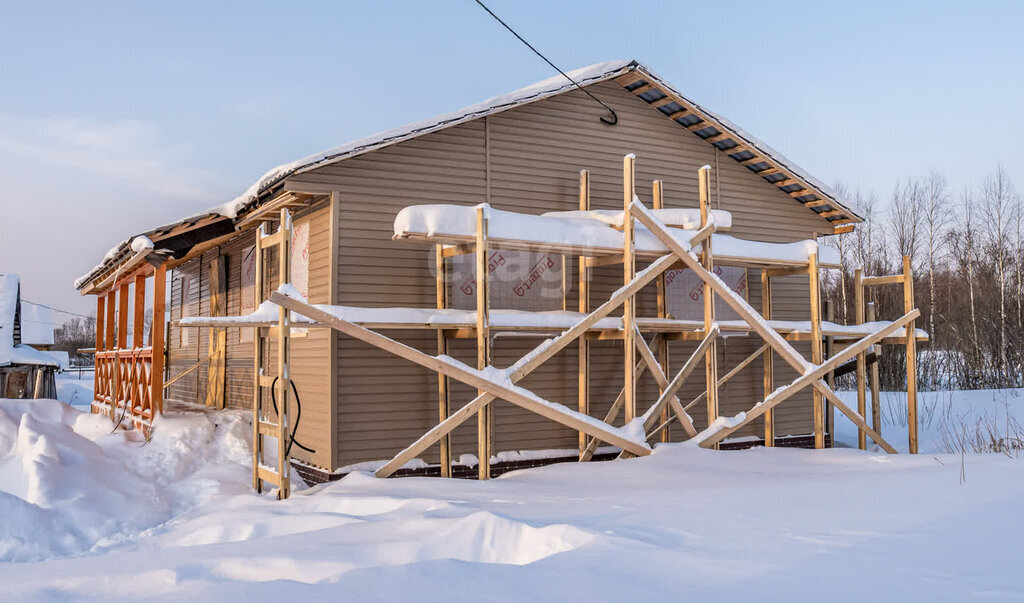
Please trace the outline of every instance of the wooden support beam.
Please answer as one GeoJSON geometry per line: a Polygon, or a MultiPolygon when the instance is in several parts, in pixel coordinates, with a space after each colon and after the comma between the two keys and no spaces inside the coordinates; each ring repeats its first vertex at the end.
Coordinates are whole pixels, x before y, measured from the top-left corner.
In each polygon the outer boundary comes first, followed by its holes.
{"type": "MultiPolygon", "coordinates": [[[[657,318],[664,319],[668,317],[667,306],[667,287],[665,273],[658,277],[656,284],[657,302],[657,318]]],[[[669,371],[670,361],[668,339],[656,337],[656,343],[657,360],[661,367],[664,367],[665,375],[669,371]]],[[[655,210],[664,209],[664,190],[663,181],[655,179],[652,183],[652,205],[655,210]]],[[[671,440],[671,431],[667,428],[660,433],[663,444],[671,440]]],[[[662,423],[668,423],[668,407],[662,409],[660,419],[662,423]]],[[[659,396],[664,395],[664,388],[659,383],[659,396]]]]}
{"type": "Polygon", "coordinates": [[[141,348],[145,346],[144,337],[146,282],[146,275],[139,274],[134,278],[133,312],[132,348],[141,348]]]}
{"type": "MultiPolygon", "coordinates": [[[[441,309],[447,308],[447,266],[442,245],[435,245],[435,268],[436,308],[441,309]]],[[[449,381],[447,376],[437,373],[438,399],[438,422],[442,424],[450,415],[450,405],[449,381]]],[[[451,438],[449,433],[440,439],[439,461],[442,477],[451,477],[452,461],[451,438]]],[[[443,329],[436,329],[436,335],[437,349],[438,355],[448,355],[447,332],[443,329]]]]}
{"type": "Polygon", "coordinates": [[[676,101],[671,96],[666,96],[662,98],[652,102],[649,104],[654,108],[659,108],[665,105],[676,101]]]}
{"type": "Polygon", "coordinates": [[[210,355],[193,364],[176,375],[167,380],[163,385],[163,389],[167,389],[177,381],[189,374],[210,360],[210,355]]]}
{"type": "MultiPolygon", "coordinates": [[[[635,331],[634,327],[636,315],[635,297],[631,296],[623,302],[624,366],[625,399],[624,414],[625,422],[629,423],[636,416],[637,406],[637,398],[636,394],[637,382],[635,371],[636,357],[635,331]]],[[[635,279],[635,252],[634,222],[628,210],[635,196],[635,155],[629,154],[623,158],[623,247],[623,285],[627,284],[635,279]]]]}
{"type": "MultiPolygon", "coordinates": [[[[833,405],[826,400],[825,403],[825,429],[827,433],[833,436],[833,447],[835,433],[834,428],[835,410],[833,405]]],[[[834,336],[826,335],[824,343],[825,347],[824,352],[824,358],[831,358],[835,352],[835,340],[834,336]]],[[[825,300],[824,302],[826,321],[835,324],[835,310],[834,305],[831,300],[825,300]]],[[[830,389],[835,390],[835,380],[836,376],[835,371],[830,371],[826,377],[826,383],[830,389]]]]}
{"type": "MultiPolygon", "coordinates": [[[[205,406],[223,410],[226,398],[226,371],[227,333],[224,327],[215,327],[210,329],[208,345],[208,351],[211,357],[211,361],[208,367],[205,406]]],[[[211,259],[208,265],[209,301],[209,315],[215,317],[225,316],[227,312],[227,291],[226,256],[218,255],[211,259]]]]}
{"type": "Polygon", "coordinates": [[[484,391],[495,398],[500,398],[555,421],[571,429],[583,431],[638,456],[650,455],[650,448],[625,437],[615,427],[598,425],[565,406],[542,399],[520,388],[493,381],[460,363],[435,357],[345,320],[338,318],[311,305],[276,291],[270,295],[270,300],[284,308],[317,321],[361,341],[436,372],[441,372],[470,386],[484,391]]]}
{"type": "MultiPolygon", "coordinates": [[[[692,124],[685,126],[689,131],[694,132],[705,129],[710,127],[714,127],[716,125],[705,119],[703,121],[692,124]]],[[[697,115],[700,117],[703,119],[703,116],[697,115]]]]}
{"type": "MultiPolygon", "coordinates": [[[[711,144],[731,139],[732,134],[726,132],[723,132],[704,138],[705,142],[711,143],[711,144]]],[[[719,149],[725,152],[727,152],[733,149],[719,149]]],[[[739,152],[738,150],[733,152],[739,152]]]]}
{"type": "MultiPolygon", "coordinates": [[[[744,359],[723,376],[719,378],[717,385],[720,388],[728,382],[732,378],[747,366],[770,349],[768,344],[764,344],[744,359]]],[[[683,407],[686,411],[702,401],[706,398],[707,392],[705,391],[696,397],[683,407]]]]}
{"type": "Polygon", "coordinates": [[[166,281],[167,267],[163,264],[155,270],[153,285],[153,305],[150,344],[153,349],[150,388],[150,398],[153,406],[154,412],[162,414],[163,410],[165,351],[166,323],[165,324],[166,281]]]}
{"type": "MultiPolygon", "coordinates": [[[[645,431],[658,419],[661,412],[667,406],[671,406],[677,415],[678,419],[689,437],[698,435],[689,416],[682,407],[675,393],[668,393],[671,385],[666,373],[667,368],[660,364],[655,357],[653,352],[644,340],[638,328],[634,326],[637,335],[634,339],[644,361],[647,365],[661,392],[659,399],[647,413],[649,416],[645,422],[645,431]]],[[[709,342],[719,335],[716,329],[705,340],[709,342]]],[[[707,344],[702,343],[699,349],[707,344]]],[[[688,373],[680,378],[685,379],[688,373]]],[[[696,367],[696,361],[692,364],[696,367]]]]}
{"type": "MultiPolygon", "coordinates": [[[[916,336],[915,321],[910,321],[906,329],[906,373],[908,416],[908,449],[910,454],[918,454],[917,385],[916,356],[916,336]]],[[[914,289],[911,258],[905,255],[903,259],[903,302],[905,314],[914,309],[914,289]]]]}
{"type": "MultiPolygon", "coordinates": [[[[866,416],[866,357],[864,352],[856,356],[856,380],[857,402],[857,412],[862,416],[866,416]]],[[[854,300],[855,320],[856,324],[863,324],[865,320],[863,273],[862,268],[856,268],[854,278],[854,300]]],[[[866,434],[864,430],[858,429],[858,449],[866,450],[866,434]]]]}
{"type": "MultiPolygon", "coordinates": [[[[589,369],[590,365],[589,342],[586,337],[579,337],[578,342],[578,407],[580,414],[590,415],[589,398],[589,369]]],[[[583,314],[589,314],[590,274],[586,257],[578,255],[578,311],[583,314]]],[[[579,179],[579,210],[584,211],[590,211],[590,189],[589,170],[580,170],[579,179]]],[[[587,435],[583,432],[578,432],[578,439],[579,454],[581,462],[587,449],[587,435]]]]}
{"type": "Polygon", "coordinates": [[[643,74],[637,71],[630,71],[625,74],[619,76],[615,78],[616,83],[620,84],[624,87],[643,79],[643,74]]]}
{"type": "Polygon", "coordinates": [[[682,423],[688,434],[692,433],[691,437],[696,435],[688,415],[677,399],[676,394],[683,383],[698,365],[701,358],[718,338],[720,332],[716,323],[707,334],[681,369],[677,373],[672,380],[664,385],[664,390],[655,404],[644,415],[644,428],[646,433],[657,420],[659,411],[665,404],[669,404],[673,409],[677,417],[682,423]]]}
{"type": "MultiPolygon", "coordinates": [[[[476,212],[475,274],[476,278],[476,322],[477,368],[481,371],[491,364],[491,351],[489,327],[488,220],[483,206],[477,206],[476,212]]],[[[490,480],[490,461],[492,454],[492,405],[485,405],[478,412],[477,418],[478,456],[478,480],[490,480]]],[[[482,395],[484,390],[478,388],[478,395],[482,395]]]]}
{"type": "MultiPolygon", "coordinates": [[[[821,334],[821,308],[817,256],[817,252],[810,252],[808,270],[809,282],[810,320],[811,332],[811,363],[819,366],[823,361],[823,356],[821,334]]],[[[820,391],[813,392],[813,422],[814,444],[816,449],[824,448],[825,423],[824,399],[820,391]]]]}
{"type": "MultiPolygon", "coordinates": [[[[772,350],[769,346],[764,352],[762,362],[762,374],[763,398],[767,398],[774,390],[774,371],[772,350]]],[[[772,320],[772,301],[771,272],[764,268],[761,272],[762,317],[766,320],[772,320]]],[[[774,410],[768,410],[764,417],[764,438],[766,447],[773,447],[775,442],[774,410]]]]}
{"type": "Polygon", "coordinates": [[[668,115],[669,119],[676,120],[680,118],[693,113],[690,109],[686,108],[675,112],[668,115]]]}
{"type": "MultiPolygon", "coordinates": [[[[253,432],[252,448],[253,484],[254,492],[262,493],[262,480],[259,472],[259,468],[262,462],[263,435],[257,425],[266,418],[263,408],[263,390],[261,382],[264,354],[264,347],[259,326],[253,329],[254,360],[253,375],[253,406],[252,410],[253,432]]],[[[263,300],[264,288],[264,254],[262,242],[266,232],[266,222],[259,224],[256,230],[254,250],[255,260],[255,271],[253,291],[254,299],[254,307],[258,307],[263,300]]]]}
{"type": "MultiPolygon", "coordinates": [[[[879,371],[878,362],[871,363],[870,372],[870,381],[872,416],[872,424],[875,431],[880,434],[882,433],[879,384],[879,371]]],[[[866,320],[873,323],[876,319],[875,302],[868,302],[866,305],[866,320]]]]}
{"type": "MultiPolygon", "coordinates": [[[[624,387],[619,393],[603,419],[604,422],[610,425],[616,421],[622,409],[624,401],[624,387]]],[[[598,438],[588,437],[587,445],[580,457],[579,462],[586,462],[590,461],[595,453],[598,446],[601,442],[598,438]]],[[[647,364],[641,360],[636,366],[637,377],[641,377],[647,369],[647,364]]],[[[656,334],[656,338],[660,338],[660,334],[656,334]]]]}
{"type": "MultiPolygon", "coordinates": [[[[709,426],[718,418],[719,410],[717,356],[717,345],[712,340],[705,353],[705,371],[707,419],[709,426]]],[[[703,166],[698,172],[698,182],[701,225],[702,229],[709,224],[710,210],[710,166],[703,166]]],[[[703,284],[703,309],[704,331],[709,334],[716,325],[715,320],[715,295],[711,285],[706,280],[703,284]]],[[[701,245],[701,267],[708,273],[713,273],[714,267],[711,238],[701,245]]]]}
{"type": "MultiPolygon", "coordinates": [[[[764,344],[755,352],[738,363],[727,373],[718,380],[718,387],[720,388],[752,362],[768,348],[768,344],[764,344]]],[[[647,433],[648,440],[660,433],[664,433],[676,419],[675,414],[673,416],[665,420],[659,425],[647,433]]],[[[708,391],[703,391],[696,397],[691,400],[683,407],[683,411],[689,412],[691,408],[707,397],[708,391]]]]}
{"type": "Polygon", "coordinates": [[[862,278],[862,285],[865,287],[878,286],[894,284],[903,284],[905,279],[903,274],[894,274],[896,275],[876,276],[867,276],[862,278]]]}
{"type": "MultiPolygon", "coordinates": [[[[277,374],[278,378],[277,407],[277,422],[278,426],[277,445],[278,450],[277,461],[277,473],[279,477],[279,485],[276,495],[279,500],[288,498],[290,494],[290,470],[288,438],[290,431],[290,399],[291,395],[290,362],[291,351],[290,340],[290,325],[291,319],[287,309],[279,306],[278,311],[277,352],[277,374]]],[[[285,205],[279,211],[279,228],[277,234],[281,239],[277,252],[279,283],[291,283],[292,220],[289,209],[285,205]]]]}

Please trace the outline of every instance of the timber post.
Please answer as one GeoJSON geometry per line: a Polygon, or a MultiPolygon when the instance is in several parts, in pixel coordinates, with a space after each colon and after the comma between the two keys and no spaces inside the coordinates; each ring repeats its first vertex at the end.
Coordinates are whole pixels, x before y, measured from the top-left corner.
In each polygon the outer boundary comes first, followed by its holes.
{"type": "MultiPolygon", "coordinates": [[[[489,327],[488,230],[488,218],[485,206],[477,206],[476,212],[475,270],[476,276],[476,329],[477,351],[477,369],[482,370],[491,364],[491,351],[489,327]]],[[[483,480],[490,479],[490,459],[492,455],[493,406],[489,403],[480,408],[477,414],[478,455],[479,459],[478,472],[478,479],[483,480]]],[[[478,389],[478,396],[484,394],[484,390],[478,389]]]]}
{"type": "MultiPolygon", "coordinates": [[[[635,367],[636,363],[635,321],[636,317],[635,295],[630,295],[623,304],[624,379],[624,420],[626,425],[636,417],[637,405],[636,395],[637,379],[635,367]]],[[[623,285],[630,283],[635,278],[635,242],[634,221],[629,209],[635,195],[635,155],[627,154],[623,161],[623,285]]]]}
{"type": "MultiPolygon", "coordinates": [[[[717,342],[712,340],[705,353],[705,369],[707,420],[709,426],[719,417],[718,371],[717,362],[717,342]]],[[[698,170],[698,180],[700,211],[700,229],[706,228],[712,219],[709,206],[710,198],[710,178],[711,168],[708,164],[698,170]]],[[[706,279],[703,283],[703,309],[704,335],[710,333],[715,322],[714,291],[706,279]]],[[[712,251],[712,237],[710,236],[702,242],[700,259],[702,267],[709,273],[714,274],[714,265],[712,251]]]]}
{"type": "MultiPolygon", "coordinates": [[[[906,327],[905,341],[906,353],[906,375],[908,415],[908,449],[910,454],[918,454],[917,384],[916,353],[916,321],[911,321],[906,327]]],[[[914,307],[914,287],[911,260],[910,256],[905,255],[902,260],[903,266],[903,300],[904,312],[909,312],[914,307]]]]}
{"type": "MultiPolygon", "coordinates": [[[[663,272],[658,278],[656,283],[657,295],[657,318],[664,319],[668,317],[667,304],[666,278],[663,272]]],[[[670,361],[668,340],[662,336],[656,343],[656,352],[658,362],[666,374],[670,372],[670,361]]],[[[652,184],[653,197],[652,202],[653,209],[659,210],[664,208],[664,193],[662,180],[655,180],[652,184]]],[[[659,417],[660,423],[667,426],[660,432],[660,439],[663,443],[671,441],[671,428],[669,424],[669,406],[664,406],[659,417]]],[[[659,396],[664,394],[665,389],[659,385],[659,396]]]]}
{"type": "MultiPolygon", "coordinates": [[[[443,245],[439,244],[435,246],[436,307],[444,310],[447,306],[447,277],[446,262],[443,252],[443,245]]],[[[437,376],[438,398],[438,423],[444,422],[450,414],[449,378],[439,372],[437,376]]],[[[446,434],[439,442],[439,458],[441,477],[451,477],[451,463],[452,455],[450,434],[446,434]]],[[[439,355],[448,355],[447,335],[445,329],[438,329],[436,333],[437,350],[439,355]]]]}
{"type": "MultiPolygon", "coordinates": [[[[774,372],[772,347],[768,346],[763,353],[762,362],[763,396],[766,400],[774,390],[774,372]]],[[[761,270],[762,315],[766,321],[772,319],[772,301],[771,276],[767,268],[761,270]]],[[[768,410],[764,416],[764,438],[766,447],[773,447],[775,442],[774,410],[768,410]]]]}
{"type": "MultiPolygon", "coordinates": [[[[821,309],[819,285],[819,274],[817,256],[817,250],[809,254],[808,273],[809,279],[811,346],[812,364],[819,365],[823,362],[823,357],[821,327],[821,309]]],[[[815,449],[824,448],[825,438],[824,427],[824,398],[821,392],[815,388],[813,395],[813,422],[814,444],[815,449]]]]}
{"type": "MultiPolygon", "coordinates": [[[[589,343],[585,335],[578,339],[578,412],[589,416],[589,343]]],[[[581,254],[578,258],[578,311],[582,314],[589,314],[589,270],[586,257],[581,254]]],[[[589,171],[585,169],[580,171],[579,178],[579,210],[584,211],[590,211],[590,188],[589,171]]],[[[587,449],[588,435],[581,431],[577,433],[580,459],[583,460],[587,449]]]]}
{"type": "MultiPolygon", "coordinates": [[[[876,356],[876,361],[871,365],[870,372],[870,381],[872,416],[872,427],[876,433],[882,434],[882,427],[880,403],[880,388],[878,363],[881,356],[880,353],[876,356]]],[[[866,320],[873,323],[876,319],[876,309],[875,302],[866,302],[866,320]]]]}
{"type": "Polygon", "coordinates": [[[167,268],[165,264],[161,264],[155,271],[153,285],[153,317],[150,335],[150,342],[152,349],[152,358],[150,382],[150,393],[152,409],[154,414],[163,413],[164,369],[164,352],[166,336],[165,314],[166,280],[167,268]]]}
{"type": "MultiPolygon", "coordinates": [[[[866,415],[866,354],[857,354],[856,363],[857,411],[862,417],[866,415]]],[[[855,324],[863,324],[865,319],[863,272],[862,268],[856,268],[854,279],[854,290],[855,324]]],[[[858,449],[866,450],[866,433],[859,428],[858,433],[858,449]]],[[[877,423],[875,429],[879,431],[877,423]]]]}

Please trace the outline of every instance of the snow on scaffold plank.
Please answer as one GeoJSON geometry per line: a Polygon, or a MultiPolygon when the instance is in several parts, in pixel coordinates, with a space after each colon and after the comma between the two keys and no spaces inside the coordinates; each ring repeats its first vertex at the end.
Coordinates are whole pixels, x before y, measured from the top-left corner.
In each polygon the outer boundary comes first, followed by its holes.
{"type": "MultiPolygon", "coordinates": [[[[483,204],[487,211],[489,239],[494,247],[518,244],[540,248],[549,247],[591,251],[596,255],[621,253],[624,244],[623,233],[615,228],[615,211],[600,218],[578,212],[558,212],[542,215],[525,214],[495,209],[483,204]]],[[[404,207],[393,221],[395,239],[420,238],[453,244],[468,243],[476,233],[476,207],[446,204],[430,204],[404,207]]],[[[713,234],[712,243],[719,261],[727,261],[731,258],[781,264],[806,264],[810,253],[817,252],[822,266],[839,266],[839,258],[836,249],[818,245],[813,239],[787,243],[775,243],[747,240],[723,234],[713,234]]],[[[650,231],[638,225],[635,231],[635,247],[638,254],[664,254],[669,249],[650,231]]],[[[693,233],[692,229],[669,228],[685,242],[693,233]]],[[[662,210],[673,213],[679,210],[662,210]]]]}

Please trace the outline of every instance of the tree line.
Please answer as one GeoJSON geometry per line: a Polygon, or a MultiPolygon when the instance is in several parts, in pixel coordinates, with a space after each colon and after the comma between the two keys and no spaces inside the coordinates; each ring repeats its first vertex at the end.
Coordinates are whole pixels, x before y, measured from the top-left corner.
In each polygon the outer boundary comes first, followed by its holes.
{"type": "MultiPolygon", "coordinates": [[[[939,171],[897,184],[888,199],[840,184],[836,191],[864,220],[853,232],[825,238],[824,243],[838,248],[842,269],[830,271],[822,280],[823,296],[833,302],[837,321],[854,323],[854,270],[862,267],[865,276],[901,273],[904,254],[911,259],[916,305],[922,313],[917,326],[928,331],[930,342],[919,346],[919,386],[924,389],[1021,387],[1024,381],[1024,206],[1006,169],[1000,165],[977,185],[954,192],[939,171]]],[[[882,389],[902,389],[905,385],[905,357],[903,347],[883,346],[880,366],[880,378],[882,389]]],[[[903,314],[903,292],[900,286],[867,287],[864,300],[875,302],[879,319],[894,319],[903,314]]]]}

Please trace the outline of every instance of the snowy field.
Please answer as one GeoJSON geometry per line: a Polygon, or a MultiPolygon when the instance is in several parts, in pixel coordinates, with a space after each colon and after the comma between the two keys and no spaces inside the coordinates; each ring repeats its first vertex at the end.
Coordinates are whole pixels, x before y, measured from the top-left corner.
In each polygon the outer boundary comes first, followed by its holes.
{"type": "MultiPolygon", "coordinates": [[[[419,478],[380,480],[358,473],[333,484],[301,490],[285,503],[250,493],[249,425],[243,413],[167,415],[150,443],[57,401],[0,401],[0,581],[4,600],[127,599],[262,600],[285,596],[301,600],[577,600],[600,601],[689,599],[806,600],[1024,600],[1024,522],[1024,462],[1013,454],[945,454],[942,424],[1011,426],[1014,417],[1024,417],[1024,398],[1019,391],[926,394],[922,400],[922,451],[915,457],[841,448],[819,451],[781,449],[715,453],[685,445],[659,446],[651,457],[604,463],[568,464],[517,472],[489,482],[419,478]]],[[[905,447],[905,427],[899,426],[900,397],[886,399],[886,434],[894,445],[905,447]]],[[[838,417],[839,443],[856,445],[856,432],[838,417]]]]}

